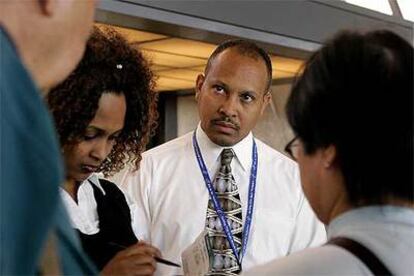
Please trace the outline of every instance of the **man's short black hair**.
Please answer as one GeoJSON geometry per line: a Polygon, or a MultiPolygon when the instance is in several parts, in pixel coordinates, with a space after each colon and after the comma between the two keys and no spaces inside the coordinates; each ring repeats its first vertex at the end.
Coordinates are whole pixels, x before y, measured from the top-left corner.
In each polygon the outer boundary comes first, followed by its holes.
{"type": "Polygon", "coordinates": [[[381,30],[364,34],[348,31],[341,32],[311,57],[306,64],[303,74],[296,81],[287,105],[287,114],[290,125],[303,143],[306,154],[312,154],[318,149],[334,145],[337,151],[337,163],[343,173],[350,203],[356,205],[384,204],[390,199],[408,200],[413,203],[413,92],[413,47],[406,41],[390,31],[381,30]]]}
{"type": "Polygon", "coordinates": [[[247,40],[239,39],[231,39],[233,40],[228,40],[220,44],[214,51],[209,58],[205,70],[205,75],[207,75],[210,69],[211,65],[213,61],[219,54],[223,52],[227,49],[232,48],[236,49],[241,55],[247,56],[254,59],[258,59],[259,58],[263,60],[266,66],[268,80],[267,87],[265,92],[269,91],[272,81],[272,64],[269,56],[264,49],[261,48],[253,42],[247,40]]]}

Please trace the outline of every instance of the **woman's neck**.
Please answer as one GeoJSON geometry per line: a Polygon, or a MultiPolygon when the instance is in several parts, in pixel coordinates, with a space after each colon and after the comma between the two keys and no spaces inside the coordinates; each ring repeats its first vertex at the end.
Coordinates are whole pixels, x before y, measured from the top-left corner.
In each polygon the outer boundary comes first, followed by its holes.
{"type": "Polygon", "coordinates": [[[74,180],[67,179],[64,183],[63,188],[73,199],[76,203],[78,201],[77,196],[77,192],[80,185],[80,183],[74,180]]]}

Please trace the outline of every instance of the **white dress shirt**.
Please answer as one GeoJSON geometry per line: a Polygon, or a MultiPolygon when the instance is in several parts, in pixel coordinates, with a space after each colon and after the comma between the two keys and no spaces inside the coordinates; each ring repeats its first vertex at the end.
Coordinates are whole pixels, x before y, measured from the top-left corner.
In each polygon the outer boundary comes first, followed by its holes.
{"type": "MultiPolygon", "coordinates": [[[[393,275],[414,275],[414,210],[411,208],[407,208],[388,206],[375,206],[355,209],[347,212],[339,216],[331,222],[328,228],[328,238],[341,236],[350,238],[359,242],[371,250],[384,264],[389,269],[393,275]]],[[[356,257],[347,251],[339,247],[331,245],[314,248],[295,253],[288,257],[273,261],[267,264],[254,268],[242,275],[365,275],[373,275],[371,271],[356,257]]]]}
{"type": "MultiPolygon", "coordinates": [[[[209,194],[195,156],[192,141],[192,132],[178,138],[144,153],[139,171],[127,173],[122,179],[121,187],[126,190],[138,206],[135,219],[137,232],[137,237],[148,241],[160,249],[164,257],[180,263],[181,253],[204,230],[209,194]]],[[[247,269],[275,258],[285,256],[294,251],[300,250],[312,245],[320,245],[326,240],[325,228],[315,217],[302,193],[296,164],[278,152],[256,139],[258,154],[258,169],[254,210],[247,249],[243,261],[243,268],[247,269]]],[[[240,198],[242,203],[243,221],[246,217],[250,172],[252,160],[252,151],[253,137],[251,133],[232,148],[236,155],[231,164],[233,175],[238,186],[240,198]]],[[[212,143],[199,125],[196,135],[210,177],[212,180],[220,165],[220,153],[224,148],[212,143]]],[[[182,273],[182,271],[158,264],[157,275],[168,275],[182,273]]]]}
{"type": "MultiPolygon", "coordinates": [[[[77,196],[78,202],[76,203],[74,199],[62,188],[60,188],[60,194],[65,207],[68,213],[72,227],[87,235],[92,235],[99,232],[99,219],[97,211],[97,203],[95,199],[94,192],[92,185],[94,185],[99,188],[105,196],[105,192],[101,185],[99,180],[100,174],[93,173],[84,181],[80,185],[77,192],[77,196]]],[[[135,225],[134,220],[137,205],[125,194],[126,201],[129,206],[131,213],[132,225],[135,225]]]]}

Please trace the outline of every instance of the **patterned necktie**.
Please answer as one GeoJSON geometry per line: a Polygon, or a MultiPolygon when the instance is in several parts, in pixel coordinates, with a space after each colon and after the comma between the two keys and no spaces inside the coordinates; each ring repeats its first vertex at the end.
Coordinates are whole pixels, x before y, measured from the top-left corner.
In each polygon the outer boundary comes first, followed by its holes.
{"type": "MultiPolygon", "coordinates": [[[[213,183],[214,188],[220,205],[224,212],[231,230],[237,251],[239,254],[242,244],[242,233],[243,229],[242,214],[242,208],[237,186],[233,177],[230,164],[234,156],[233,149],[224,149],[221,154],[221,165],[213,183]]],[[[206,224],[206,228],[209,234],[214,256],[213,268],[209,271],[208,275],[237,275],[240,271],[240,267],[238,266],[237,259],[232,250],[228,241],[217,213],[214,208],[213,201],[209,199],[207,211],[206,224]]]]}

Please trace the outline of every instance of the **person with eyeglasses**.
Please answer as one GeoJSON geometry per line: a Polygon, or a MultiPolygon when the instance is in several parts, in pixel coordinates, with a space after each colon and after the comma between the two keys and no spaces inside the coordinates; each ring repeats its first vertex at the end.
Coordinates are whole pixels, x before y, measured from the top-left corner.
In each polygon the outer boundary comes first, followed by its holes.
{"type": "Polygon", "coordinates": [[[247,271],[244,275],[414,275],[414,227],[413,135],[413,95],[414,91],[413,46],[391,31],[378,30],[365,33],[350,31],[342,31],[330,40],[308,60],[302,74],[294,84],[287,106],[288,120],[296,136],[286,147],[286,151],[298,162],[303,190],[318,218],[326,224],[329,242],[321,247],[304,250],[247,271]]]}

